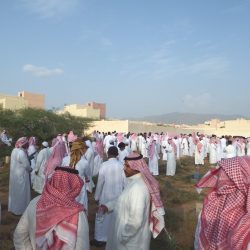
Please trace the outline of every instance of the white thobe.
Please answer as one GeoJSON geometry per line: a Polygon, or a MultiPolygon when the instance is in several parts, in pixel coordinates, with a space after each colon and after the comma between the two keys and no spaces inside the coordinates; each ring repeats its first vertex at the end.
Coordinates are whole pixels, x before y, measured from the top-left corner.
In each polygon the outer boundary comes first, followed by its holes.
{"type": "Polygon", "coordinates": [[[247,148],[247,155],[250,156],[250,142],[248,142],[246,146],[247,148]]]}
{"type": "MultiPolygon", "coordinates": [[[[13,240],[16,250],[35,250],[36,248],[35,236],[36,228],[36,205],[40,197],[41,196],[36,196],[30,203],[20,220],[15,230],[13,240]]],[[[89,250],[89,229],[87,217],[84,212],[80,212],[78,218],[78,224],[76,241],[76,245],[74,250],[89,250]]],[[[65,249],[63,250],[69,250],[69,248],[65,249]]]]}
{"type": "Polygon", "coordinates": [[[226,139],[225,138],[221,138],[220,141],[221,146],[222,158],[225,158],[225,152],[224,151],[226,147],[226,139]]]}
{"type": "Polygon", "coordinates": [[[30,180],[29,173],[31,169],[27,154],[26,153],[23,149],[19,148],[14,148],[11,154],[10,170],[9,187],[8,210],[9,211],[17,215],[21,215],[24,212],[30,201],[30,180]]]}
{"type": "Polygon", "coordinates": [[[209,146],[209,163],[212,164],[216,164],[217,162],[217,145],[214,143],[210,143],[209,146]]]}
{"type": "Polygon", "coordinates": [[[177,151],[176,154],[176,158],[179,159],[180,157],[181,152],[179,151],[181,151],[180,148],[180,140],[178,139],[173,139],[173,140],[176,145],[177,150],[175,151],[177,151]]]}
{"type": "Polygon", "coordinates": [[[189,156],[194,156],[195,146],[194,141],[193,143],[193,138],[191,135],[189,138],[188,136],[189,150],[189,156]]]}
{"type": "Polygon", "coordinates": [[[150,197],[148,189],[140,173],[135,175],[127,178],[127,185],[118,199],[105,204],[111,212],[111,217],[108,235],[108,239],[106,247],[106,250],[149,250],[150,246],[151,234],[149,225],[150,197]]]}
{"type": "Polygon", "coordinates": [[[237,153],[236,152],[237,156],[244,156],[245,154],[245,150],[246,146],[245,143],[241,143],[243,144],[237,144],[236,150],[237,149],[236,151],[237,153]]]}
{"type": "Polygon", "coordinates": [[[44,167],[50,155],[50,149],[48,148],[44,148],[38,153],[34,170],[35,172],[39,172],[38,173],[34,175],[33,185],[33,189],[37,192],[41,194],[42,193],[45,182],[44,167]]]}
{"type": "Polygon", "coordinates": [[[205,146],[202,146],[201,152],[199,151],[197,145],[195,147],[195,165],[204,165],[204,158],[203,147],[205,146]]]}
{"type": "Polygon", "coordinates": [[[134,151],[132,152],[137,151],[137,139],[131,139],[131,150],[134,151]]]}
{"type": "Polygon", "coordinates": [[[95,157],[94,158],[94,167],[92,175],[95,176],[97,176],[99,172],[101,165],[103,162],[103,160],[99,154],[97,153],[95,157]]]}
{"type": "Polygon", "coordinates": [[[166,147],[167,156],[167,160],[166,175],[169,176],[174,176],[176,171],[176,161],[175,152],[173,148],[169,143],[166,147]]]}
{"type": "Polygon", "coordinates": [[[128,156],[129,155],[128,151],[124,148],[124,150],[122,150],[118,149],[119,154],[118,157],[119,161],[122,163],[124,163],[124,158],[128,156]]]}
{"type": "Polygon", "coordinates": [[[143,136],[141,135],[139,135],[138,140],[138,147],[140,153],[142,150],[142,140],[143,136]]]}
{"type": "Polygon", "coordinates": [[[28,148],[27,152],[29,157],[32,155],[33,155],[33,157],[30,161],[30,166],[31,164],[32,171],[30,175],[31,175],[31,182],[32,184],[34,180],[35,170],[34,170],[36,163],[37,151],[35,145],[30,145],[28,148]]]}
{"type": "Polygon", "coordinates": [[[165,140],[163,141],[162,142],[162,159],[163,161],[167,161],[167,155],[166,148],[168,144],[169,143],[165,140]]]}
{"type": "Polygon", "coordinates": [[[231,158],[236,156],[236,151],[234,146],[230,144],[230,145],[227,146],[224,151],[225,151],[225,158],[231,158]]]}
{"type": "Polygon", "coordinates": [[[104,139],[103,143],[105,148],[105,152],[107,153],[108,149],[111,145],[110,143],[113,139],[113,136],[109,135],[107,135],[104,139]]]}
{"type": "Polygon", "coordinates": [[[142,139],[141,150],[141,154],[143,155],[143,159],[144,158],[148,157],[148,147],[146,139],[143,137],[142,139]]]}
{"type": "Polygon", "coordinates": [[[92,192],[92,190],[95,186],[93,181],[92,178],[94,170],[94,152],[92,148],[88,148],[85,154],[85,158],[87,159],[89,166],[90,170],[90,174],[89,178],[90,182],[88,186],[87,184],[87,190],[91,192],[92,192]]]}
{"type": "Polygon", "coordinates": [[[183,138],[181,143],[182,153],[183,156],[188,156],[189,155],[189,151],[188,142],[186,138],[183,138]]]}
{"type": "Polygon", "coordinates": [[[149,164],[148,162],[149,169],[153,176],[154,175],[159,175],[159,168],[158,164],[159,156],[157,152],[156,144],[154,144],[154,152],[152,157],[153,158],[149,157],[149,164]]]}
{"type": "MultiPolygon", "coordinates": [[[[99,201],[99,205],[104,204],[108,202],[117,198],[121,194],[123,189],[125,185],[126,180],[125,175],[123,169],[123,164],[115,158],[111,158],[107,161],[103,162],[100,169],[96,188],[95,195],[95,201],[99,201]]],[[[97,215],[95,221],[95,239],[98,241],[107,241],[107,232],[110,225],[110,214],[105,214],[101,219],[97,215]]]]}

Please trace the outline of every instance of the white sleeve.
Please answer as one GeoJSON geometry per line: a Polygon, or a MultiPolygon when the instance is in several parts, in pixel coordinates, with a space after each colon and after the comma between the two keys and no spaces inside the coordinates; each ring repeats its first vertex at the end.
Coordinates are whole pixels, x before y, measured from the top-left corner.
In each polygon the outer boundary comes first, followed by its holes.
{"type": "Polygon", "coordinates": [[[21,162],[21,166],[25,166],[23,167],[27,169],[25,170],[29,172],[31,169],[30,163],[26,154],[24,153],[26,152],[21,151],[19,153],[18,151],[17,159],[20,164],[21,162]]]}
{"type": "Polygon", "coordinates": [[[77,236],[75,250],[88,250],[90,249],[89,242],[89,227],[87,218],[85,213],[84,212],[80,212],[79,214],[78,221],[78,225],[77,236]]]}
{"type": "Polygon", "coordinates": [[[101,166],[98,177],[97,186],[95,191],[95,195],[94,197],[96,201],[100,199],[101,193],[102,193],[105,180],[105,177],[102,170],[102,168],[101,166]]]}
{"type": "Polygon", "coordinates": [[[132,237],[137,233],[141,226],[145,216],[146,212],[146,196],[142,195],[141,191],[137,189],[136,189],[130,194],[131,200],[130,199],[129,204],[128,215],[129,213],[128,219],[124,224],[123,228],[121,228],[119,239],[120,243],[124,243],[128,242],[131,237],[132,237]]]}
{"type": "Polygon", "coordinates": [[[43,159],[43,152],[39,152],[37,156],[36,162],[34,170],[37,171],[38,171],[41,166],[43,159]]]}
{"type": "Polygon", "coordinates": [[[14,232],[13,240],[14,244],[16,250],[24,250],[22,249],[29,250],[33,250],[30,237],[29,235],[29,231],[28,212],[28,206],[21,218],[14,232]]]}
{"type": "Polygon", "coordinates": [[[201,229],[201,213],[200,211],[198,218],[198,220],[195,233],[194,249],[194,250],[198,250],[199,248],[199,237],[201,229]]]}

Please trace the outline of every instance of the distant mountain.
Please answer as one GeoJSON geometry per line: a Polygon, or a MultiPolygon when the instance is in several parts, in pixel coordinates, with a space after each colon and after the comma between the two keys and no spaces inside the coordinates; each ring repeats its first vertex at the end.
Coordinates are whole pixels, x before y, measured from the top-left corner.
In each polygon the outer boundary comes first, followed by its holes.
{"type": "Polygon", "coordinates": [[[239,118],[241,118],[248,119],[248,118],[241,115],[232,115],[212,114],[206,114],[186,113],[175,112],[171,113],[161,115],[147,116],[136,120],[152,122],[158,123],[175,124],[186,124],[191,125],[202,124],[206,121],[209,121],[213,119],[218,119],[221,121],[229,120],[233,120],[239,118]]]}

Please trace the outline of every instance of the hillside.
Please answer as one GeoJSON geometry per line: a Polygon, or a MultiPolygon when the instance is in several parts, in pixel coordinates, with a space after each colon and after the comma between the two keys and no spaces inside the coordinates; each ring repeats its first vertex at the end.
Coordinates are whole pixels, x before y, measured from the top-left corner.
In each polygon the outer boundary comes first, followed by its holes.
{"type": "Polygon", "coordinates": [[[229,120],[234,120],[238,118],[247,118],[241,115],[232,115],[212,114],[204,114],[188,113],[172,112],[174,113],[163,114],[161,115],[147,116],[137,119],[138,120],[152,122],[158,123],[175,124],[185,124],[192,125],[201,124],[207,121],[214,119],[218,119],[222,121],[229,120]]]}

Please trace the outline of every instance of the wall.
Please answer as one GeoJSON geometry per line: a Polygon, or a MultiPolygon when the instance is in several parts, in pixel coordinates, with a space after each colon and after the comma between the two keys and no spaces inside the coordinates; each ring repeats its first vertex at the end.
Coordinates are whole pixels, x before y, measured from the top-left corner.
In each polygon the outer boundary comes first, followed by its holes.
{"type": "Polygon", "coordinates": [[[114,131],[121,132],[141,133],[145,132],[160,133],[162,132],[167,133],[172,136],[182,133],[185,134],[189,134],[193,132],[198,132],[209,135],[216,134],[217,136],[228,135],[236,136],[239,135],[246,136],[244,137],[250,136],[250,120],[239,119],[237,120],[228,121],[222,122],[218,122],[217,127],[213,127],[206,125],[202,124],[194,126],[177,126],[179,127],[174,126],[152,123],[138,121],[118,120],[113,120],[109,121],[103,120],[94,122],[92,127],[88,130],[89,134],[96,130],[103,132],[110,132],[114,131]]]}
{"type": "Polygon", "coordinates": [[[99,119],[100,115],[100,110],[96,109],[94,109],[91,107],[83,105],[71,104],[73,105],[66,105],[64,108],[63,112],[61,111],[58,113],[68,112],[72,115],[82,117],[86,117],[90,118],[99,119]]]}
{"type": "Polygon", "coordinates": [[[216,128],[211,128],[208,126],[203,126],[205,133],[210,134],[215,134],[219,136],[224,135],[230,135],[235,136],[239,135],[247,137],[250,136],[250,120],[242,119],[238,119],[234,120],[230,120],[222,122],[219,122],[216,128]]]}
{"type": "Polygon", "coordinates": [[[28,104],[26,100],[17,96],[10,96],[2,94],[0,94],[0,102],[2,103],[3,109],[7,109],[16,110],[21,109],[27,107],[28,104]]]}
{"type": "Polygon", "coordinates": [[[127,133],[128,131],[128,120],[110,120],[112,121],[106,120],[100,120],[102,121],[97,121],[93,122],[91,127],[87,130],[86,129],[86,134],[92,134],[93,131],[97,130],[101,132],[110,132],[114,131],[127,133]]]}
{"type": "Polygon", "coordinates": [[[32,93],[24,91],[20,92],[18,92],[18,96],[24,98],[28,103],[28,107],[32,108],[36,108],[45,109],[45,95],[32,93]]]}
{"type": "Polygon", "coordinates": [[[89,105],[87,106],[90,106],[95,109],[99,109],[100,111],[100,119],[105,119],[106,117],[106,104],[102,103],[91,102],[87,104],[89,105]]]}
{"type": "Polygon", "coordinates": [[[101,132],[110,132],[114,131],[119,132],[124,132],[139,133],[148,132],[157,133],[155,132],[162,133],[160,132],[168,133],[173,136],[173,135],[183,133],[192,133],[193,130],[191,129],[178,128],[167,126],[158,125],[155,123],[150,123],[138,121],[118,120],[102,120],[100,121],[96,121],[91,124],[93,125],[87,132],[86,130],[87,134],[91,134],[94,130],[97,130],[101,132]]]}

